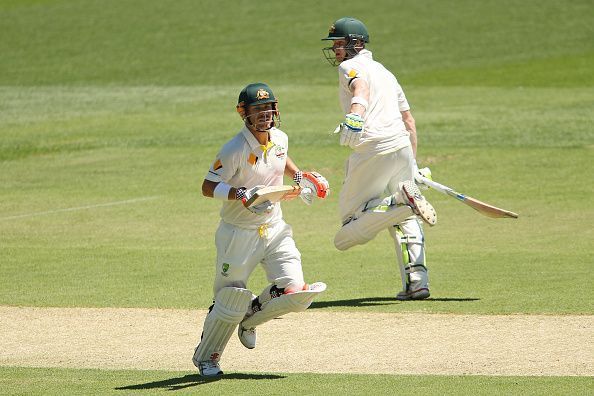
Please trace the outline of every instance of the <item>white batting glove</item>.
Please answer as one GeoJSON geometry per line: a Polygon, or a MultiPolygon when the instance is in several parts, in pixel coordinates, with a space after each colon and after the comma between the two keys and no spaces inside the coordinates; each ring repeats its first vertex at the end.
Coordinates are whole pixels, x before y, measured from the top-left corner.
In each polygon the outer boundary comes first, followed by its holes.
{"type": "Polygon", "coordinates": [[[317,172],[303,172],[301,180],[298,185],[302,188],[300,195],[301,199],[307,204],[310,205],[315,197],[321,198],[322,199],[326,198],[330,190],[329,183],[326,178],[317,172]]]}
{"type": "Polygon", "coordinates": [[[363,125],[364,121],[362,117],[355,113],[350,113],[345,116],[345,121],[340,124],[333,133],[340,133],[340,145],[347,146],[354,148],[359,143],[363,130],[363,125]]]}
{"type": "Polygon", "coordinates": [[[305,204],[309,205],[313,204],[314,194],[311,188],[307,187],[301,189],[299,196],[305,204]]]}
{"type": "Polygon", "coordinates": [[[432,180],[432,177],[431,170],[427,167],[419,169],[417,168],[415,173],[414,174],[415,181],[420,188],[424,189],[428,189],[429,187],[425,185],[422,181],[422,177],[432,180]]]}
{"type": "Polygon", "coordinates": [[[241,201],[248,210],[257,215],[264,215],[270,213],[274,208],[274,204],[268,200],[256,205],[248,207],[244,204],[255,194],[253,193],[266,186],[262,185],[258,185],[250,189],[245,190],[243,198],[241,198],[241,201]]]}
{"type": "MultiPolygon", "coordinates": [[[[307,205],[311,205],[313,201],[314,195],[313,197],[313,192],[311,188],[307,187],[304,188],[302,187],[299,195],[303,202],[307,204],[307,205]]],[[[302,186],[303,174],[302,170],[298,170],[293,176],[293,180],[298,186],[302,186]]]]}

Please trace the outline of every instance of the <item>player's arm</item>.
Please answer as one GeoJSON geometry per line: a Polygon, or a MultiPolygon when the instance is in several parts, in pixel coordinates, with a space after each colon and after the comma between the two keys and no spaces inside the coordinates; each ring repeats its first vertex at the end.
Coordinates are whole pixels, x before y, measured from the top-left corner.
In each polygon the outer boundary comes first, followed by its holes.
{"type": "MultiPolygon", "coordinates": [[[[214,198],[214,192],[217,187],[222,182],[215,182],[210,180],[204,179],[202,186],[202,194],[206,197],[214,198]]],[[[237,195],[237,189],[233,187],[228,190],[227,197],[228,200],[235,200],[237,195]]]]}
{"type": "Polygon", "coordinates": [[[295,175],[300,171],[299,169],[294,162],[288,155],[287,158],[285,167],[284,174],[284,175],[294,180],[295,180],[295,175]]]}
{"type": "Polygon", "coordinates": [[[271,212],[274,207],[273,203],[268,200],[254,206],[247,206],[247,203],[250,197],[254,195],[260,188],[265,187],[261,184],[250,189],[243,187],[236,188],[231,186],[224,182],[216,182],[205,179],[202,185],[202,192],[204,196],[226,201],[233,200],[241,201],[246,208],[253,213],[259,215],[263,215],[271,212]]]}
{"type": "Polygon", "coordinates": [[[348,146],[354,149],[359,144],[364,128],[364,116],[369,105],[368,103],[370,95],[369,85],[365,79],[359,76],[359,73],[354,70],[350,70],[344,77],[342,86],[348,89],[353,96],[352,96],[348,114],[346,114],[345,119],[335,130],[334,133],[340,133],[340,145],[348,146]]]}
{"type": "Polygon", "coordinates": [[[365,113],[367,109],[368,105],[369,97],[369,86],[367,82],[362,78],[354,78],[349,84],[349,88],[354,98],[351,101],[350,114],[355,113],[362,117],[365,113]]]}
{"type": "Polygon", "coordinates": [[[235,200],[244,200],[247,189],[244,187],[236,187],[232,186],[227,183],[238,171],[241,156],[233,150],[233,146],[225,145],[222,150],[218,153],[216,159],[209,169],[202,184],[202,194],[206,197],[214,198],[222,201],[235,200]]]}
{"type": "Polygon", "coordinates": [[[414,156],[416,159],[417,147],[417,136],[415,120],[409,109],[405,111],[401,111],[402,119],[405,125],[406,129],[409,133],[414,156]]]}

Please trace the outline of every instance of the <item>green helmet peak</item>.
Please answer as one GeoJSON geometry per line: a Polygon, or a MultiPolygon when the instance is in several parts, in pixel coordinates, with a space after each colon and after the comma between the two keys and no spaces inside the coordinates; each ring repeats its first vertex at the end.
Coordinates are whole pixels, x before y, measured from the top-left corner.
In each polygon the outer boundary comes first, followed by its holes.
{"type": "Polygon", "coordinates": [[[334,22],[331,26],[329,30],[328,36],[321,40],[355,39],[363,40],[365,43],[369,43],[369,34],[365,25],[358,19],[350,17],[343,17],[334,22]]]}

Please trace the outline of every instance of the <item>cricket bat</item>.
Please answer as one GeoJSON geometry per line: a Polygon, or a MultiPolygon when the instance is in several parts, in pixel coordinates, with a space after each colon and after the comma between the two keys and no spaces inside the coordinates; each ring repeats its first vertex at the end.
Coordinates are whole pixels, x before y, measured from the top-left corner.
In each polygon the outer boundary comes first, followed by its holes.
{"type": "Polygon", "coordinates": [[[442,193],[454,198],[463,203],[469,206],[483,215],[493,218],[518,218],[518,214],[486,203],[479,200],[457,192],[451,188],[436,182],[423,176],[416,176],[415,180],[442,193]]]}
{"type": "Polygon", "coordinates": [[[247,207],[251,207],[259,204],[266,201],[277,202],[291,200],[299,196],[301,189],[297,186],[282,185],[280,186],[270,186],[264,187],[255,192],[244,204],[247,207]]]}

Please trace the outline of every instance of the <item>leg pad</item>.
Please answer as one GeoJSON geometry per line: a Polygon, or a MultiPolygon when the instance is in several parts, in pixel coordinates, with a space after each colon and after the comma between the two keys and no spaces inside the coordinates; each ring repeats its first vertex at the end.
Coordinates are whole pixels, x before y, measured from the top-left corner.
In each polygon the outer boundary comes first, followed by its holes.
{"type": "Polygon", "coordinates": [[[392,205],[390,206],[379,206],[373,209],[365,211],[356,219],[342,226],[335,236],[334,243],[337,249],[343,251],[348,249],[356,245],[365,244],[374,238],[379,232],[403,221],[414,214],[411,208],[405,205],[392,205]]]}
{"type": "Polygon", "coordinates": [[[215,297],[215,302],[212,309],[208,314],[205,320],[201,341],[194,354],[193,359],[194,364],[198,367],[198,363],[202,361],[209,360],[217,362],[220,358],[230,338],[236,327],[244,317],[250,304],[252,297],[252,292],[246,289],[231,287],[225,287],[220,290],[215,297]]]}
{"type": "Polygon", "coordinates": [[[241,322],[241,326],[245,329],[250,329],[275,318],[291,312],[298,312],[305,311],[311,304],[314,299],[321,293],[326,290],[326,285],[322,282],[317,282],[310,285],[308,289],[292,293],[282,295],[271,300],[258,311],[248,318],[241,322]]]}

